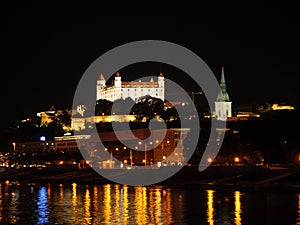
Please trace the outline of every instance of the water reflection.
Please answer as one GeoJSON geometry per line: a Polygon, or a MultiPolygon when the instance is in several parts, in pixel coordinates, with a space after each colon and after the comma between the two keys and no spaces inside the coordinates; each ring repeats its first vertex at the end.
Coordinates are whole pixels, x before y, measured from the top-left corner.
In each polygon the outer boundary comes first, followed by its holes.
{"type": "Polygon", "coordinates": [[[120,224],[124,225],[139,224],[206,224],[210,225],[223,224],[233,224],[237,225],[248,224],[267,224],[261,220],[262,213],[266,218],[263,220],[273,224],[277,224],[271,216],[268,217],[268,209],[261,209],[257,210],[257,206],[261,205],[262,195],[268,200],[268,204],[273,206],[272,210],[276,211],[286,218],[293,218],[293,224],[300,225],[300,194],[286,193],[282,193],[280,198],[273,194],[249,193],[245,193],[241,191],[205,190],[197,188],[168,188],[160,186],[138,187],[134,187],[123,185],[114,185],[110,184],[99,186],[90,186],[75,184],[54,184],[30,186],[23,184],[17,186],[10,183],[0,183],[0,224],[113,224],[120,224]],[[291,199],[291,202],[284,202],[291,205],[283,213],[281,208],[276,208],[282,204],[277,199],[291,199]],[[289,209],[294,206],[294,211],[289,209]]]}
{"type": "Polygon", "coordinates": [[[46,224],[49,222],[48,215],[49,213],[47,204],[48,202],[47,196],[47,192],[46,187],[43,186],[42,188],[41,186],[38,192],[37,211],[36,209],[37,218],[38,220],[36,224],[40,225],[41,224],[46,224]]]}
{"type": "Polygon", "coordinates": [[[234,221],[236,225],[241,225],[242,223],[241,212],[242,214],[241,205],[241,195],[240,191],[235,191],[234,194],[234,204],[235,208],[234,213],[235,216],[234,221]]]}
{"type": "Polygon", "coordinates": [[[297,195],[298,201],[298,208],[297,213],[298,211],[298,216],[296,225],[300,225],[300,194],[297,195]]]}
{"type": "Polygon", "coordinates": [[[207,190],[207,221],[209,225],[213,225],[214,223],[214,204],[213,206],[214,200],[214,191],[212,190],[207,190]]]}

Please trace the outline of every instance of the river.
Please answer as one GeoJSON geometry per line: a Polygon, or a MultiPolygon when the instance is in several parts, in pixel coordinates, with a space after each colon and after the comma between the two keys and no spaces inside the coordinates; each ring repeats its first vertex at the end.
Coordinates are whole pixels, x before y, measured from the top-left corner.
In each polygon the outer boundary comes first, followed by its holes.
{"type": "Polygon", "coordinates": [[[211,189],[208,190],[196,185],[171,187],[159,186],[134,187],[122,185],[110,184],[98,186],[79,185],[75,183],[71,184],[43,184],[13,183],[8,181],[0,183],[0,224],[69,224],[144,224],[196,224],[209,225],[218,224],[227,225],[232,224],[239,225],[244,224],[255,225],[276,224],[281,225],[300,224],[300,193],[294,192],[272,191],[271,192],[250,190],[246,191],[235,189],[230,190],[220,189],[215,190],[211,189]]]}

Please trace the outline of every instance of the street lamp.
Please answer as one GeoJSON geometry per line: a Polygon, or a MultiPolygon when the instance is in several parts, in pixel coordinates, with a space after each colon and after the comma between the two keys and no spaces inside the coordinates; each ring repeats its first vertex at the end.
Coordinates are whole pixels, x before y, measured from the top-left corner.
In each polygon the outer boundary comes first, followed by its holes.
{"type": "Polygon", "coordinates": [[[133,164],[132,157],[133,159],[132,153],[132,149],[130,149],[130,164],[131,168],[133,164]]]}
{"type": "MultiPolygon", "coordinates": [[[[146,167],[147,165],[147,144],[145,141],[144,146],[144,159],[142,161],[145,165],[146,167]]],[[[154,143],[151,141],[148,143],[151,145],[154,143]]],[[[143,143],[141,142],[137,143],[140,145],[143,143]]]]}
{"type": "Polygon", "coordinates": [[[12,143],[14,152],[15,152],[16,148],[16,143],[14,142],[12,143]]]}

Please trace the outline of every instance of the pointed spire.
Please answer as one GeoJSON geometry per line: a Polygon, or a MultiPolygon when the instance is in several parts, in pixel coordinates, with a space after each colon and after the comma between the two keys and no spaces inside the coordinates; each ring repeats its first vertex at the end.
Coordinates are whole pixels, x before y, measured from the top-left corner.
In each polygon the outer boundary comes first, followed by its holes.
{"type": "Polygon", "coordinates": [[[116,77],[120,77],[120,73],[118,71],[116,74],[116,77]]]}
{"type": "Polygon", "coordinates": [[[161,72],[160,71],[159,77],[163,77],[163,73],[161,72]]]}
{"type": "Polygon", "coordinates": [[[225,84],[225,79],[224,70],[224,66],[222,66],[221,78],[221,82],[219,83],[225,84]]]}
{"type": "Polygon", "coordinates": [[[102,73],[101,73],[99,77],[99,80],[105,80],[105,79],[102,73]]]}

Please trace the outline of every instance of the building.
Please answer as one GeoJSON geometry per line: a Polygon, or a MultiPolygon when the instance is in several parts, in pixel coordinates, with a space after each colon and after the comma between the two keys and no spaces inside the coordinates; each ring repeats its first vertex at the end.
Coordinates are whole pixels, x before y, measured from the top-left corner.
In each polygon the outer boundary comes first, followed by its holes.
{"type": "Polygon", "coordinates": [[[231,102],[228,94],[226,90],[225,76],[224,73],[224,67],[222,67],[221,78],[220,87],[221,89],[217,97],[217,99],[215,103],[215,112],[217,120],[219,120],[226,121],[228,117],[231,117],[232,115],[232,111],[231,106],[232,102],[231,102]]]}
{"type": "Polygon", "coordinates": [[[126,82],[122,81],[119,73],[117,73],[112,84],[108,85],[106,83],[104,76],[101,74],[98,81],[96,86],[97,90],[97,100],[102,99],[108,100],[113,102],[118,99],[123,99],[130,98],[135,101],[143,96],[149,95],[152,97],[158,98],[164,100],[164,77],[162,73],[159,74],[157,82],[151,78],[149,82],[142,82],[141,80],[137,81],[126,82]]]}
{"type": "Polygon", "coordinates": [[[89,156],[91,160],[102,168],[118,168],[123,163],[129,166],[141,166],[145,165],[147,166],[151,165],[160,167],[161,166],[165,166],[184,165],[186,162],[186,157],[184,153],[184,140],[190,131],[190,128],[175,128],[151,130],[144,128],[140,129],[136,129],[130,130],[136,138],[132,138],[132,135],[127,130],[123,130],[111,132],[104,132],[93,134],[91,135],[91,139],[88,143],[83,139],[79,140],[79,146],[81,146],[81,150],[85,151],[89,156]],[[100,151],[103,150],[108,151],[111,155],[110,159],[100,157],[100,151]],[[105,149],[100,149],[96,146],[99,141],[99,136],[102,143],[105,147],[105,149]],[[146,143],[140,141],[148,137],[151,132],[152,138],[146,143]],[[113,161],[112,156],[113,156],[119,160],[119,162],[113,161]],[[126,145],[122,144],[126,142],[126,145]]]}

